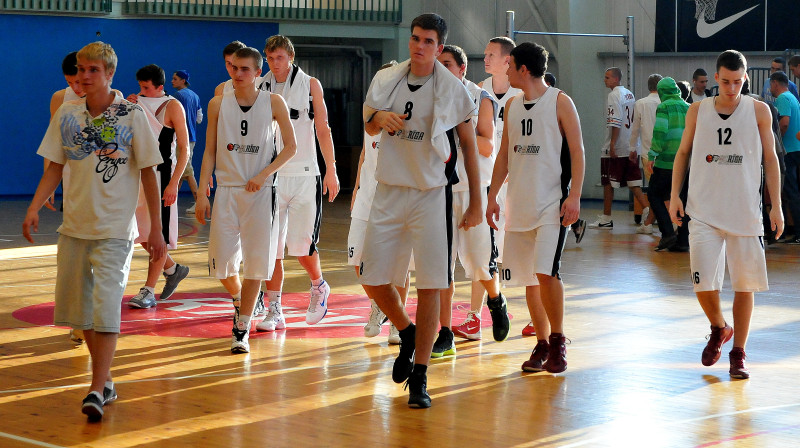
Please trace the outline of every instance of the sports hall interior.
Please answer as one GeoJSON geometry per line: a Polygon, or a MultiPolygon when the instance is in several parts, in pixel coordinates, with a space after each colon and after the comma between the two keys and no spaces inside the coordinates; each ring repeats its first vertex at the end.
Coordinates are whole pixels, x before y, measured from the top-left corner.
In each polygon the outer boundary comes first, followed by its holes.
{"type": "MultiPolygon", "coordinates": [[[[511,318],[511,336],[504,342],[492,341],[490,313],[484,308],[483,340],[456,340],[457,355],[433,360],[427,378],[433,406],[426,410],[408,409],[406,392],[389,377],[398,346],[387,344],[388,322],[379,337],[363,337],[370,304],[346,258],[350,200],[362,142],[361,104],[372,76],[385,61],[407,59],[411,19],[425,11],[440,14],[449,24],[447,43],[461,46],[469,57],[467,78],[477,83],[484,79],[483,50],[490,38],[507,34],[507,11],[514,11],[516,30],[598,34],[626,34],[627,16],[633,16],[634,72],[630,83],[626,42],[621,38],[517,34],[516,42],[538,42],[551,53],[548,69],[558,78],[557,86],[573,98],[580,117],[586,160],[581,217],[592,221],[602,208],[599,154],[605,132],[605,68],[617,65],[637,99],[647,95],[646,79],[651,72],[687,81],[698,66],[706,69],[712,80],[717,51],[657,52],[657,13],[664,13],[662,0],[190,0],[186,1],[108,0],[0,0],[0,37],[7,50],[0,81],[6,88],[0,120],[4,164],[0,164],[0,447],[357,446],[364,443],[391,446],[604,447],[796,447],[800,438],[800,388],[795,380],[800,367],[800,306],[797,301],[798,246],[777,244],[766,247],[770,290],[757,294],[748,349],[750,380],[731,380],[725,360],[709,368],[699,363],[709,325],[691,289],[688,253],[654,252],[658,236],[635,234],[635,212],[628,189],[616,190],[613,230],[589,229],[579,245],[570,234],[560,268],[566,291],[565,335],[569,338],[567,371],[557,375],[520,371],[536,340],[520,334],[529,319],[523,288],[505,287],[511,318]],[[87,347],[70,342],[67,328],[52,326],[59,213],[43,209],[34,245],[22,238],[21,224],[42,172],[42,158],[35,153],[47,127],[50,95],[66,86],[59,68],[63,56],[97,39],[112,44],[120,60],[112,86],[126,94],[137,92],[136,69],[155,62],[169,74],[186,69],[205,109],[216,85],[227,78],[220,50],[235,39],[262,51],[267,36],[283,33],[295,43],[297,64],[324,86],[342,191],[332,204],[324,200],[319,249],[325,278],[332,288],[328,315],[316,326],[303,321],[309,278],[294,258],[287,257],[284,296],[287,330],[251,334],[251,353],[242,356],[229,353],[231,301],[218,281],[208,276],[208,228],[183,212],[193,201],[185,185],[180,195],[180,240],[172,258],[192,269],[174,297],[146,310],[122,309],[123,326],[112,368],[120,398],[110,405],[101,424],[89,423],[76,407],[91,378],[87,347]]],[[[758,94],[773,57],[784,55],[784,50],[745,51],[758,94]]],[[[457,265],[453,320],[460,323],[469,307],[470,283],[457,265]]],[[[139,247],[134,254],[125,300],[134,294],[147,275],[147,254],[139,247]]],[[[199,125],[194,170],[199,174],[206,124],[199,125]]],[[[722,291],[724,313],[730,320],[733,294],[727,277],[722,291]]],[[[413,315],[417,300],[412,287],[408,311],[413,315]]],[[[686,0],[667,1],[677,10],[686,0]]]]}

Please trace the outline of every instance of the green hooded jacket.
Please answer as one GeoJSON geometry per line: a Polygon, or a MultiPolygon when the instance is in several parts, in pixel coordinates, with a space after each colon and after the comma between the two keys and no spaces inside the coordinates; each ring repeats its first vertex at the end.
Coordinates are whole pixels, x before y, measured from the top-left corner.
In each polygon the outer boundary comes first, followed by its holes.
{"type": "Polygon", "coordinates": [[[672,170],[675,156],[679,148],[685,125],[685,118],[689,105],[680,96],[680,92],[674,79],[669,76],[660,80],[656,88],[662,103],[657,108],[651,148],[649,154],[649,160],[654,161],[654,166],[658,168],[672,170]]]}

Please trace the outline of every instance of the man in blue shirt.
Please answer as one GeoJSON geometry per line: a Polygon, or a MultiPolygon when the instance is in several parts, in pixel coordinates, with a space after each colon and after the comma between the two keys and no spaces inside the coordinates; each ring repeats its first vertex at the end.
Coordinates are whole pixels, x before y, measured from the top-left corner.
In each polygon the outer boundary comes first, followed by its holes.
{"type": "MultiPolygon", "coordinates": [[[[771,85],[771,79],[767,78],[761,92],[762,99],[769,104],[774,104],[775,97],[771,92],[770,83],[771,85]]],[[[776,57],[771,63],[771,69],[770,73],[773,74],[777,72],[786,72],[786,62],[784,58],[780,57],[776,57]]],[[[797,98],[799,99],[797,87],[792,81],[788,81],[788,91],[797,98]]]]}
{"type": "MultiPolygon", "coordinates": [[[[197,191],[197,184],[192,165],[192,159],[193,151],[196,141],[196,125],[201,123],[203,118],[202,109],[198,95],[188,88],[189,84],[189,73],[185,70],[179,70],[174,73],[172,79],[172,85],[176,90],[174,96],[182,104],[186,114],[186,120],[189,136],[189,160],[187,164],[181,180],[187,179],[192,193],[196,199],[197,191]]],[[[189,214],[194,214],[195,208],[194,203],[186,212],[189,214]]]]}
{"type": "Polygon", "coordinates": [[[779,71],[772,74],[769,79],[771,93],[775,98],[774,104],[778,112],[779,125],[786,154],[785,158],[786,172],[784,190],[787,206],[795,222],[793,237],[786,241],[790,244],[800,244],[800,185],[798,181],[798,167],[800,167],[800,140],[797,139],[797,135],[800,130],[800,102],[789,90],[789,80],[785,73],[779,71]]]}

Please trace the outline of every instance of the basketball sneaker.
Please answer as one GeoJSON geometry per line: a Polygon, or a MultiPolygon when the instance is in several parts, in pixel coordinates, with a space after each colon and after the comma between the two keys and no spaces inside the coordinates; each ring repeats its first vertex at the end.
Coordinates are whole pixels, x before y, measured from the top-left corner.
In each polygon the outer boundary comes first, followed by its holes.
{"type": "Polygon", "coordinates": [[[185,210],[185,213],[189,215],[195,215],[196,203],[193,203],[193,205],[185,210]]]}
{"type": "Polygon", "coordinates": [[[645,225],[646,224],[642,224],[638,226],[637,226],[635,230],[636,235],[637,234],[645,234],[649,235],[653,234],[653,228],[651,224],[645,225]]]}
{"type": "Polygon", "coordinates": [[[269,304],[269,309],[264,319],[256,325],[256,331],[272,331],[285,329],[286,325],[285,318],[282,312],[282,308],[280,303],[276,301],[271,301],[269,304]]]}
{"type": "Polygon", "coordinates": [[[575,236],[576,240],[576,244],[580,243],[584,236],[587,224],[585,220],[579,219],[572,225],[572,230],[575,236]]]}
{"type": "Polygon", "coordinates": [[[431,354],[431,358],[440,358],[444,356],[451,356],[456,354],[456,348],[454,344],[454,336],[452,331],[446,327],[440,329],[437,338],[433,345],[431,354]]]}
{"type": "Polygon", "coordinates": [[[365,337],[374,337],[380,334],[382,327],[382,325],[387,319],[385,315],[374,301],[371,301],[371,309],[369,317],[368,322],[364,327],[364,333],[365,337]]]}
{"type": "Polygon", "coordinates": [[[401,339],[399,333],[399,332],[396,327],[392,324],[390,324],[390,330],[388,338],[388,343],[391,344],[396,345],[401,343],[401,339]]]}
{"type": "Polygon", "coordinates": [[[254,307],[253,314],[254,317],[262,317],[266,315],[267,311],[266,306],[263,299],[264,295],[264,291],[259,291],[256,302],[254,307]]]}
{"type": "Polygon", "coordinates": [[[103,394],[103,405],[106,405],[116,400],[118,397],[116,390],[114,385],[112,384],[111,388],[107,387],[104,387],[103,394]]]}
{"type": "Polygon", "coordinates": [[[729,352],[730,368],[729,373],[732,378],[741,379],[748,379],[750,376],[749,370],[745,365],[746,354],[743,348],[735,347],[729,352]]]}
{"type": "Polygon", "coordinates": [[[175,272],[171,275],[164,273],[165,281],[164,287],[160,295],[160,300],[166,300],[172,295],[181,281],[186,278],[189,272],[189,267],[178,264],[176,264],[175,272]]]}
{"type": "Polygon", "coordinates": [[[589,228],[608,229],[613,229],[613,220],[611,220],[611,216],[602,214],[598,216],[598,220],[588,225],[589,228]]]}
{"type": "Polygon", "coordinates": [[[429,408],[431,405],[431,399],[427,392],[427,378],[426,373],[419,373],[411,372],[411,373],[406,382],[404,389],[408,389],[409,393],[409,398],[408,405],[412,408],[429,408]]]}
{"type": "Polygon", "coordinates": [[[79,345],[84,343],[84,335],[83,330],[77,329],[70,329],[69,337],[72,342],[79,345]]]}
{"type": "Polygon", "coordinates": [[[306,323],[311,324],[316,324],[324,318],[328,309],[328,298],[330,294],[330,286],[323,280],[322,284],[318,286],[312,286],[311,288],[309,305],[307,310],[306,319],[306,323]]]}
{"type": "Polygon", "coordinates": [[[536,331],[533,323],[529,322],[523,329],[522,332],[522,336],[526,336],[526,337],[530,336],[534,336],[536,335],[536,331]]]}
{"type": "Polygon", "coordinates": [[[549,338],[549,348],[547,358],[542,367],[550,373],[561,373],[567,369],[566,350],[566,339],[561,333],[552,333],[549,338]]]}
{"type": "Polygon", "coordinates": [[[711,334],[707,336],[708,342],[702,353],[701,361],[704,366],[710,366],[715,364],[719,359],[721,355],[721,347],[732,338],[734,332],[732,327],[731,327],[726,323],[724,327],[717,327],[711,326],[711,334]]]}
{"type": "Polygon", "coordinates": [[[142,287],[137,294],[129,300],[128,304],[130,308],[144,309],[156,306],[156,300],[155,295],[146,288],[142,287]]]}
{"type": "Polygon", "coordinates": [[[538,340],[537,344],[533,350],[529,359],[522,364],[522,370],[528,372],[540,372],[545,370],[543,366],[548,357],[549,345],[547,341],[543,340],[538,340]]]}
{"type": "Polygon", "coordinates": [[[481,320],[479,312],[469,311],[465,320],[462,324],[455,326],[452,330],[454,335],[463,338],[471,340],[481,340],[481,320]]]}
{"type": "Polygon", "coordinates": [[[250,353],[249,339],[249,335],[250,331],[249,324],[247,329],[240,330],[238,325],[232,328],[231,353],[237,354],[240,353],[250,353]]]}
{"type": "Polygon", "coordinates": [[[505,341],[508,337],[510,326],[507,310],[507,302],[505,297],[500,293],[497,298],[487,298],[487,307],[489,308],[492,319],[492,327],[494,340],[498,342],[505,341]]]}
{"type": "Polygon", "coordinates": [[[414,324],[410,324],[410,326],[400,334],[401,341],[398,356],[393,365],[392,379],[396,383],[401,383],[407,380],[413,368],[415,351],[415,328],[414,324]]]}
{"type": "Polygon", "coordinates": [[[87,415],[89,421],[95,422],[101,420],[104,413],[103,408],[103,398],[99,392],[91,391],[82,402],[82,413],[87,415]]]}

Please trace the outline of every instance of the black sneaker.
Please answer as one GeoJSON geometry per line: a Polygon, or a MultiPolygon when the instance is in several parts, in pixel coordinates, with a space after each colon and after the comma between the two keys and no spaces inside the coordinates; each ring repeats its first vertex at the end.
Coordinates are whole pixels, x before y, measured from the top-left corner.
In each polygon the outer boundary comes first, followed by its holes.
{"type": "Polygon", "coordinates": [[[112,384],[112,388],[104,387],[103,394],[103,405],[106,405],[116,400],[117,400],[118,396],[114,385],[112,384]]]}
{"type": "Polygon", "coordinates": [[[264,295],[264,291],[259,291],[255,305],[253,313],[253,317],[265,317],[267,313],[267,308],[265,304],[263,299],[264,295]]]}
{"type": "Polygon", "coordinates": [[[677,244],[677,235],[674,234],[666,237],[662,237],[655,249],[655,251],[661,251],[665,249],[669,249],[677,244]]]}
{"type": "Polygon", "coordinates": [[[160,295],[159,300],[167,300],[174,292],[181,281],[186,278],[189,272],[189,267],[178,264],[177,263],[175,272],[171,275],[164,273],[165,281],[164,287],[160,295]]]}
{"type": "Polygon", "coordinates": [[[414,366],[415,344],[415,328],[411,323],[412,329],[411,334],[403,338],[404,330],[400,332],[401,337],[399,354],[394,363],[393,367],[392,378],[395,383],[402,383],[408,379],[414,366]]]}
{"type": "Polygon", "coordinates": [[[427,377],[425,373],[420,374],[412,372],[407,381],[406,382],[404,389],[408,389],[409,393],[409,398],[408,405],[412,408],[429,408],[431,405],[431,399],[427,391],[427,377]]]}
{"type": "Polygon", "coordinates": [[[454,333],[448,328],[443,326],[440,330],[437,338],[433,346],[431,354],[431,358],[440,358],[444,356],[451,356],[456,354],[456,349],[454,343],[454,333]]]}
{"type": "Polygon", "coordinates": [[[576,240],[576,244],[580,243],[584,237],[586,226],[586,220],[578,219],[572,226],[572,230],[575,236],[576,240]]]}
{"type": "Polygon", "coordinates": [[[498,297],[494,299],[490,298],[486,301],[492,318],[492,327],[494,340],[500,342],[506,340],[508,337],[510,326],[507,310],[507,302],[505,297],[500,293],[498,297]]]}
{"type": "Polygon", "coordinates": [[[101,420],[104,413],[103,408],[103,399],[98,392],[90,392],[82,402],[82,413],[87,415],[89,421],[95,422],[101,420]]]}

